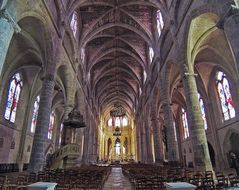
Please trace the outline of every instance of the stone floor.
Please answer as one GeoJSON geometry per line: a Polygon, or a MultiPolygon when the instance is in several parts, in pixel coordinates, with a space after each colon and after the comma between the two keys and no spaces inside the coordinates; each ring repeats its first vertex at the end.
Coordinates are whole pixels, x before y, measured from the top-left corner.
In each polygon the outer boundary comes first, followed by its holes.
{"type": "Polygon", "coordinates": [[[127,177],[124,176],[122,172],[122,168],[120,167],[112,167],[112,170],[106,182],[105,183],[103,190],[132,190],[131,185],[127,177]]]}

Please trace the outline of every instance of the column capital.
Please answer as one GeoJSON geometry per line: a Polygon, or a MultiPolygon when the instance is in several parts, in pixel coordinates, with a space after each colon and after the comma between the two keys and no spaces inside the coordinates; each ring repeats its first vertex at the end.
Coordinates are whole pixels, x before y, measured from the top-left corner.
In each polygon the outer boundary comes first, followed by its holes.
{"type": "Polygon", "coordinates": [[[12,17],[8,10],[7,9],[3,9],[1,10],[0,11],[0,18],[3,18],[7,20],[7,22],[9,22],[12,26],[15,32],[18,33],[22,30],[21,29],[20,27],[15,21],[12,17]]]}
{"type": "Polygon", "coordinates": [[[188,77],[197,77],[198,75],[198,74],[191,72],[185,72],[184,71],[183,76],[184,79],[188,77]]]}

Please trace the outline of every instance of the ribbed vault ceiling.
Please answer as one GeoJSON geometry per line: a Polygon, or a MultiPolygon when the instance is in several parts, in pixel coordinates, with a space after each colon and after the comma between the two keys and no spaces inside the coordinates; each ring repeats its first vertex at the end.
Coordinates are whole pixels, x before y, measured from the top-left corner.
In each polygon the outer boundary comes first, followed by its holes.
{"type": "Polygon", "coordinates": [[[142,89],[144,77],[144,71],[146,71],[149,65],[148,49],[154,40],[153,23],[157,10],[164,8],[164,2],[158,1],[147,1],[139,0],[135,1],[125,0],[92,0],[90,1],[77,1],[72,5],[79,15],[81,36],[80,41],[80,46],[84,47],[86,56],[84,66],[84,70],[88,79],[87,84],[92,96],[94,102],[99,111],[107,115],[115,103],[120,103],[125,109],[130,116],[140,96],[140,88],[142,89]]]}

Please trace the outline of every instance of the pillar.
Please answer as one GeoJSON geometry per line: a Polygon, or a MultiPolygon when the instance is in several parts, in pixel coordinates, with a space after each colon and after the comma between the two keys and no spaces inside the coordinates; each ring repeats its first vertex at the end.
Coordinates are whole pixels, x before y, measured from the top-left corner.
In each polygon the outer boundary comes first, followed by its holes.
{"type": "Polygon", "coordinates": [[[4,64],[8,49],[14,32],[18,33],[19,31],[20,33],[20,28],[8,11],[7,9],[3,9],[1,10],[0,11],[0,48],[0,73],[2,73],[2,68],[4,64]]]}
{"type": "Polygon", "coordinates": [[[93,143],[92,154],[92,161],[95,162],[98,160],[98,128],[94,119],[93,126],[93,134],[92,139],[93,137],[92,141],[93,143]]]}
{"type": "Polygon", "coordinates": [[[145,122],[146,141],[147,151],[147,163],[153,163],[153,158],[152,147],[151,138],[151,134],[148,122],[148,119],[146,119],[145,122]]]}
{"type": "Polygon", "coordinates": [[[144,163],[148,162],[147,161],[147,153],[146,138],[146,133],[145,126],[143,121],[141,121],[141,129],[140,133],[141,132],[140,134],[141,138],[140,136],[141,140],[141,161],[144,163]]]}
{"type": "Polygon", "coordinates": [[[88,153],[89,139],[90,125],[90,121],[89,106],[87,105],[85,105],[85,117],[86,129],[85,127],[83,132],[84,134],[83,150],[82,161],[81,160],[82,164],[87,164],[88,162],[88,157],[89,157],[88,153]]]}
{"type": "MultiPolygon", "coordinates": [[[[167,83],[165,82],[159,85],[161,89],[160,90],[160,95],[162,103],[162,108],[164,119],[164,123],[166,127],[167,131],[167,138],[168,156],[168,160],[169,164],[173,166],[178,164],[179,160],[178,147],[177,143],[176,136],[175,128],[173,124],[173,116],[171,107],[170,102],[169,94],[167,88],[167,83]]],[[[159,81],[163,81],[162,79],[159,81]]]]}
{"type": "Polygon", "coordinates": [[[91,113],[90,112],[90,116],[89,119],[90,117],[89,125],[90,123],[89,127],[89,131],[88,142],[88,163],[90,163],[94,160],[92,158],[93,156],[93,149],[94,151],[93,142],[94,144],[93,139],[94,133],[93,129],[94,131],[93,127],[94,129],[93,125],[93,121],[91,113]]]}
{"type": "Polygon", "coordinates": [[[155,159],[155,163],[163,163],[163,145],[162,136],[159,123],[160,123],[159,120],[156,109],[154,106],[155,105],[152,105],[151,114],[151,119],[153,130],[154,143],[155,159]]]}
{"type": "MultiPolygon", "coordinates": [[[[142,161],[142,156],[141,158],[142,153],[140,152],[142,152],[141,143],[141,134],[140,136],[141,132],[141,128],[138,120],[136,124],[136,136],[137,150],[137,161],[142,161]]],[[[136,118],[136,120],[138,119],[138,115],[136,118]]]]}
{"type": "Polygon", "coordinates": [[[48,139],[47,135],[48,133],[48,129],[50,117],[52,102],[52,100],[54,89],[55,84],[54,79],[54,75],[50,74],[47,74],[44,79],[41,92],[40,99],[37,122],[36,127],[32,149],[29,166],[29,171],[33,172],[37,172],[43,169],[43,167],[45,163],[45,151],[46,139],[48,139]]]}
{"type": "Polygon", "coordinates": [[[183,83],[185,94],[187,109],[187,116],[188,120],[190,137],[191,137],[193,146],[194,156],[194,161],[196,169],[204,171],[207,170],[212,170],[212,167],[210,159],[208,147],[207,142],[202,115],[198,98],[198,92],[196,84],[195,75],[193,72],[193,69],[189,70],[186,65],[182,63],[183,67],[182,71],[183,79],[183,83]]]}

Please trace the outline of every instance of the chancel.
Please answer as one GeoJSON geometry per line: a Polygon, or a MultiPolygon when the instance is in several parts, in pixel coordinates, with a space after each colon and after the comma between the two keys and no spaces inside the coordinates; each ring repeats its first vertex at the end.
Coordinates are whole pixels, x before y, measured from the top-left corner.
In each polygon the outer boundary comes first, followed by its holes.
{"type": "Polygon", "coordinates": [[[6,190],[40,188],[61,190],[98,189],[131,190],[164,189],[228,189],[239,188],[239,19],[239,0],[91,0],[0,0],[0,189],[6,190]]]}

